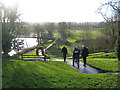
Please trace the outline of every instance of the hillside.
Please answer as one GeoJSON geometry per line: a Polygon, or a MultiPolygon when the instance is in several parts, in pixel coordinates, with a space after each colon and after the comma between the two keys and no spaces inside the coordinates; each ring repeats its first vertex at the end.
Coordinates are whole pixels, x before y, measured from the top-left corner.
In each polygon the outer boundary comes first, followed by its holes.
{"type": "Polygon", "coordinates": [[[47,62],[33,61],[25,61],[10,59],[12,60],[3,59],[3,73],[2,78],[3,76],[2,85],[3,83],[3,88],[117,88],[118,86],[118,75],[109,73],[97,74],[83,74],[78,72],[71,67],[65,63],[63,62],[51,61],[47,62]]]}

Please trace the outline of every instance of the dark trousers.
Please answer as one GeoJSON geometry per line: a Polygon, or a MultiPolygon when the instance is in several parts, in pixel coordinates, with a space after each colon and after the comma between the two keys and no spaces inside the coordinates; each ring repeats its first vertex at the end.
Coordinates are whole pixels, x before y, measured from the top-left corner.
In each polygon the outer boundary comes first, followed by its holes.
{"type": "Polygon", "coordinates": [[[86,57],[83,57],[84,62],[84,66],[86,66],[86,57]]]}
{"type": "MultiPolygon", "coordinates": [[[[79,59],[76,59],[76,61],[79,68],[79,59]]],[[[74,65],[75,59],[73,57],[73,67],[74,65]]]]}
{"type": "Polygon", "coordinates": [[[64,63],[66,60],[66,53],[63,53],[64,63]]]}

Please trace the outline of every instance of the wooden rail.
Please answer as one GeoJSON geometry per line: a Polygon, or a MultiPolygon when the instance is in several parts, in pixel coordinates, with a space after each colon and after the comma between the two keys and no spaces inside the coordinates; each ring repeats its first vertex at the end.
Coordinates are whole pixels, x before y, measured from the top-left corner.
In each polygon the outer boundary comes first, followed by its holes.
{"type": "Polygon", "coordinates": [[[44,59],[45,62],[47,58],[46,55],[21,55],[21,59],[24,60],[33,60],[40,59],[44,59]]]}

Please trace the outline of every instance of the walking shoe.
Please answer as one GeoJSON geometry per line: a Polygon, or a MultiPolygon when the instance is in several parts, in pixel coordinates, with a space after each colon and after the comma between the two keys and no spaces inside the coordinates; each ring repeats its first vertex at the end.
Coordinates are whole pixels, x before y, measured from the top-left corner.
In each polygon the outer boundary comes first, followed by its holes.
{"type": "Polygon", "coordinates": [[[85,66],[86,68],[86,65],[82,65],[85,66]]]}

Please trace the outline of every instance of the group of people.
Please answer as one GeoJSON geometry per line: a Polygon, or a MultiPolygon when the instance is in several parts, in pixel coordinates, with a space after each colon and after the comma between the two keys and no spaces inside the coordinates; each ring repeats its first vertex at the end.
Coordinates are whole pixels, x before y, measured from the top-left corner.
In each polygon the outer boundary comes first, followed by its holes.
{"type": "MultiPolygon", "coordinates": [[[[81,54],[81,55],[84,61],[84,65],[83,66],[86,66],[86,58],[88,55],[89,52],[88,52],[88,48],[85,45],[82,45],[82,50],[80,51],[80,49],[77,46],[74,48],[74,50],[73,50],[73,66],[74,66],[74,62],[77,62],[77,64],[79,68],[79,59],[80,59],[80,54],[81,54]],[[80,53],[81,52],[81,53],[80,53]]],[[[66,61],[66,55],[67,55],[67,52],[68,52],[66,47],[64,46],[61,51],[63,53],[64,63],[66,61]]]]}

